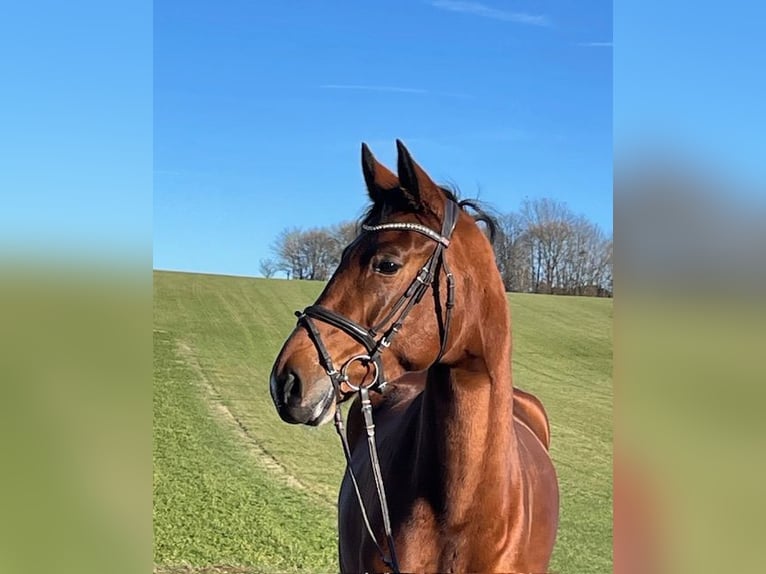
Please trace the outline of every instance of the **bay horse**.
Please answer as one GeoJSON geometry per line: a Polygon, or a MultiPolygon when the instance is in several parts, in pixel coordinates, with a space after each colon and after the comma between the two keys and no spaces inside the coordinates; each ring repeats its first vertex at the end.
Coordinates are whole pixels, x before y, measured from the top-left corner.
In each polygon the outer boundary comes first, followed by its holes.
{"type": "Polygon", "coordinates": [[[476,204],[456,201],[454,194],[434,183],[398,139],[398,175],[377,161],[362,143],[362,169],[371,203],[358,237],[345,249],[340,264],[316,302],[301,313],[297,325],[277,357],[270,376],[270,393],[280,417],[286,422],[316,426],[339,418],[339,403],[361,389],[348,414],[348,468],[341,485],[338,502],[340,571],[345,572],[384,572],[393,569],[387,553],[402,572],[547,572],[558,525],[558,483],[549,452],[550,432],[546,412],[537,397],[513,388],[511,373],[511,335],[507,299],[489,239],[466,208],[476,204]],[[385,495],[379,497],[371,454],[375,447],[385,495]],[[369,532],[352,481],[355,475],[361,500],[368,513],[369,532]],[[370,435],[368,413],[374,418],[373,448],[364,438],[370,435]]]}

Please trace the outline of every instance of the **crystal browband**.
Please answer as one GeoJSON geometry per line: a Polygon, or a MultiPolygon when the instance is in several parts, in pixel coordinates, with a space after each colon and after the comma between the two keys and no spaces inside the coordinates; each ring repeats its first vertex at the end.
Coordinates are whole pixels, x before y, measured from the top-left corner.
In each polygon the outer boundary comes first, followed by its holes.
{"type": "Polygon", "coordinates": [[[423,225],[414,223],[395,222],[371,226],[369,225],[362,225],[362,230],[368,232],[375,232],[385,230],[397,230],[414,231],[420,233],[441,244],[448,248],[450,240],[429,228],[423,225]]]}

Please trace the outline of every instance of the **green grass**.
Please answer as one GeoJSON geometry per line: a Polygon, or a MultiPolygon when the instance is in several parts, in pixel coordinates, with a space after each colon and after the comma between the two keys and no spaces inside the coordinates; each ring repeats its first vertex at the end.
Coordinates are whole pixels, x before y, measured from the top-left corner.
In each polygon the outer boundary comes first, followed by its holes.
{"type": "MultiPolygon", "coordinates": [[[[311,428],[283,424],[275,413],[268,394],[268,374],[279,348],[295,324],[292,312],[315,300],[324,284],[316,282],[270,280],[155,271],[154,489],[154,561],[157,572],[204,571],[204,567],[244,567],[236,572],[336,572],[335,501],[343,470],[343,457],[332,427],[311,428]]],[[[559,477],[562,496],[560,529],[552,566],[553,571],[573,574],[611,572],[612,474],[611,300],[512,294],[510,298],[513,319],[515,384],[538,395],[548,410],[552,428],[552,453],[559,477]]]]}

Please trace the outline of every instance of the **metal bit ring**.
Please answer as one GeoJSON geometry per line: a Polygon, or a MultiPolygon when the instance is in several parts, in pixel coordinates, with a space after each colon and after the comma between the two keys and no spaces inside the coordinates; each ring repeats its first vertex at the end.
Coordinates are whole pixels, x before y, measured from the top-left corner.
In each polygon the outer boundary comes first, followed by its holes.
{"type": "Polygon", "coordinates": [[[349,359],[340,369],[341,381],[354,391],[358,391],[362,388],[372,388],[377,383],[379,376],[379,372],[377,363],[371,359],[369,355],[365,354],[357,355],[349,359]],[[355,385],[350,382],[347,373],[349,367],[354,361],[359,361],[367,364],[368,365],[373,365],[375,369],[373,381],[366,385],[355,385]]]}

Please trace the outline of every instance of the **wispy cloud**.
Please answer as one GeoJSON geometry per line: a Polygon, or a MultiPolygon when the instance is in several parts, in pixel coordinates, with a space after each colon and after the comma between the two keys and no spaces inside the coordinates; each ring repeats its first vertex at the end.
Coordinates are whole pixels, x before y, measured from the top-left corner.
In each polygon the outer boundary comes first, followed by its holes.
{"type": "Polygon", "coordinates": [[[325,84],[320,86],[320,88],[325,89],[350,90],[359,90],[366,91],[387,92],[420,94],[429,93],[426,89],[392,86],[368,85],[344,84],[325,84]]]}
{"type": "Polygon", "coordinates": [[[612,42],[585,42],[583,43],[579,43],[576,45],[583,47],[606,47],[610,48],[614,46],[612,42]]]}
{"type": "Polygon", "coordinates": [[[455,0],[429,0],[429,4],[437,8],[449,11],[464,13],[485,17],[493,19],[529,25],[540,26],[550,26],[550,21],[547,16],[538,14],[533,14],[521,12],[513,12],[494,8],[478,2],[455,0]]]}

